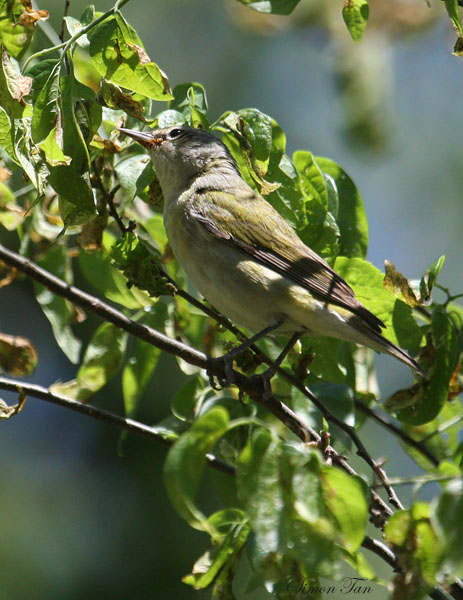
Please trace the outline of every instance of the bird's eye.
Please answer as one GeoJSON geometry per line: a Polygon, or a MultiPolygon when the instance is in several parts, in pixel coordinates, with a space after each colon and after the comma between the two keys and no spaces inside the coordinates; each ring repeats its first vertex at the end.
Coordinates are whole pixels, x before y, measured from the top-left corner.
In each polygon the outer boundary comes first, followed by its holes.
{"type": "Polygon", "coordinates": [[[176,129],[171,130],[168,135],[169,139],[175,139],[179,137],[184,133],[182,129],[180,129],[176,128],[176,129]]]}

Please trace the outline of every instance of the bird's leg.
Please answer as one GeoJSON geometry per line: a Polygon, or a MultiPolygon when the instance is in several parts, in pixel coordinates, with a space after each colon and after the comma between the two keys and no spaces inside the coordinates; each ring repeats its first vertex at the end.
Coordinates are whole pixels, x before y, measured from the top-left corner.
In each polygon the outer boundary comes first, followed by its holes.
{"type": "Polygon", "coordinates": [[[268,399],[272,394],[271,384],[271,380],[285,358],[296,343],[302,336],[305,333],[301,331],[293,334],[283,349],[273,363],[269,367],[269,368],[258,376],[262,379],[264,387],[264,399],[268,399]]]}
{"type": "MultiPolygon", "coordinates": [[[[271,324],[247,340],[220,357],[210,359],[211,363],[219,363],[224,364],[225,378],[219,381],[220,385],[229,385],[233,384],[233,360],[245,350],[259,340],[280,327],[286,318],[282,315],[271,324]]],[[[214,376],[209,375],[211,382],[213,377],[214,376]]],[[[280,359],[283,360],[284,356],[280,359]]]]}

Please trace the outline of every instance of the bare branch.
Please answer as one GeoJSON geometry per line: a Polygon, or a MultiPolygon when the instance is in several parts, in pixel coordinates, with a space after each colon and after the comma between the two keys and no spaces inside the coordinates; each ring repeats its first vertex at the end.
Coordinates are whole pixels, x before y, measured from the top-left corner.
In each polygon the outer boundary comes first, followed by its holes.
{"type": "MultiPolygon", "coordinates": [[[[158,429],[144,424],[129,418],[122,417],[110,412],[92,405],[83,403],[52,392],[48,389],[38,385],[15,381],[0,376],[0,388],[10,392],[21,394],[50,402],[108,424],[114,425],[120,428],[155,440],[169,446],[173,443],[160,433],[158,429]]],[[[207,463],[212,467],[223,472],[234,475],[235,471],[232,465],[228,464],[211,454],[206,454],[207,463]]]]}

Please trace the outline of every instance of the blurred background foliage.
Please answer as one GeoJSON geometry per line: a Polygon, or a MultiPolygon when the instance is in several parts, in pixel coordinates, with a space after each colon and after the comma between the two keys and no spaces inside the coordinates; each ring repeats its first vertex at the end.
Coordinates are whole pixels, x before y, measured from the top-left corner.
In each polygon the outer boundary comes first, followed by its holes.
{"type": "MultiPolygon", "coordinates": [[[[259,14],[232,0],[172,0],[160,2],[132,1],[124,9],[124,14],[139,34],[151,58],[167,73],[172,86],[195,79],[207,88],[211,121],[225,111],[254,106],[275,118],[286,132],[289,152],[302,148],[333,159],[349,172],[363,196],[370,229],[369,260],[381,269],[386,258],[410,278],[418,277],[439,255],[447,255],[439,283],[458,293],[461,283],[463,173],[460,148],[463,119],[461,107],[461,60],[451,54],[455,36],[441,2],[433,0],[429,7],[423,0],[370,1],[370,20],[361,43],[355,44],[347,32],[341,16],[341,1],[302,0],[290,18],[259,14]]],[[[160,480],[165,449],[130,435],[121,442],[119,431],[30,398],[21,416],[0,425],[0,513],[3,519],[0,540],[0,600],[107,598],[112,600],[197,597],[180,579],[191,570],[191,559],[203,552],[207,537],[187,527],[173,511],[160,480]]],[[[76,371],[55,345],[50,328],[31,294],[27,282],[0,290],[0,329],[32,337],[41,358],[33,380],[46,386],[57,379],[72,379],[76,371]]],[[[183,381],[171,379],[169,358],[163,357],[141,403],[138,418],[147,423],[161,420],[166,413],[169,399],[183,381]]],[[[364,440],[375,456],[387,455],[389,476],[415,474],[416,467],[391,438],[370,426],[364,440]]],[[[409,382],[405,369],[379,357],[378,379],[384,396],[409,382]]],[[[115,381],[97,396],[97,404],[116,412],[124,412],[115,381]]],[[[50,26],[59,31],[64,2],[46,2],[39,6],[50,11],[50,26]]],[[[206,480],[203,491],[202,505],[212,510],[216,503],[206,480]]],[[[98,321],[91,316],[79,328],[88,340],[98,321]]],[[[86,3],[71,1],[69,14],[80,16],[86,3]]],[[[376,585],[370,597],[379,600],[387,596],[384,589],[376,585]]],[[[433,484],[418,492],[428,501],[433,494],[433,484]]],[[[243,571],[237,595],[243,596],[247,576],[243,571]]],[[[97,2],[96,10],[108,10],[112,2],[97,2]]],[[[43,33],[39,31],[32,52],[41,47],[43,33]]],[[[263,591],[246,596],[252,600],[267,597],[263,591]]],[[[15,399],[4,392],[0,396],[11,404],[15,399]]],[[[403,501],[413,492],[401,490],[403,501]]],[[[2,229],[1,238],[7,243],[9,235],[2,229]]]]}

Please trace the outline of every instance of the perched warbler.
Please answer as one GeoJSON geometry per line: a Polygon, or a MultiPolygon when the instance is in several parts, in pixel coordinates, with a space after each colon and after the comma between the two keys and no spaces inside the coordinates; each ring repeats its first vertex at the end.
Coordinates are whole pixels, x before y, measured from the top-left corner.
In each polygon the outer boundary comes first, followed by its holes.
{"type": "Polygon", "coordinates": [[[242,179],[236,162],[225,145],[211,133],[187,126],[176,126],[146,132],[124,129],[119,129],[147,148],[164,196],[164,222],[170,244],[177,259],[190,279],[204,297],[228,318],[255,332],[274,330],[282,334],[305,333],[312,336],[328,336],[364,345],[377,351],[392,355],[422,375],[423,371],[415,360],[381,335],[382,321],[360,304],[349,285],[319,256],[301,241],[293,229],[267,201],[242,179]]]}

